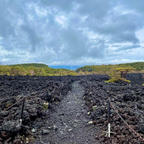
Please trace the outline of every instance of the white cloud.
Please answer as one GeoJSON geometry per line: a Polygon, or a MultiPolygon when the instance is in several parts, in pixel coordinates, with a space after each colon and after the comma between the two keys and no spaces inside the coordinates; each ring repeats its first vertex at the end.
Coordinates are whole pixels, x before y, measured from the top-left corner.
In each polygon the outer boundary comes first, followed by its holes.
{"type": "Polygon", "coordinates": [[[117,63],[143,60],[144,50],[144,12],[142,8],[142,1],[136,2],[126,1],[90,0],[82,0],[84,1],[76,0],[71,1],[65,0],[40,0],[36,1],[32,0],[12,0],[0,0],[0,5],[0,63],[6,63],[41,62],[51,65],[77,65],[92,64],[117,63]]]}
{"type": "Polygon", "coordinates": [[[63,28],[67,28],[68,26],[67,18],[63,15],[57,15],[59,16],[55,16],[55,18],[56,22],[62,26],[63,28]]]}
{"type": "Polygon", "coordinates": [[[144,47],[144,28],[141,28],[143,29],[138,29],[140,30],[136,31],[136,35],[140,42],[141,47],[144,47]]]}

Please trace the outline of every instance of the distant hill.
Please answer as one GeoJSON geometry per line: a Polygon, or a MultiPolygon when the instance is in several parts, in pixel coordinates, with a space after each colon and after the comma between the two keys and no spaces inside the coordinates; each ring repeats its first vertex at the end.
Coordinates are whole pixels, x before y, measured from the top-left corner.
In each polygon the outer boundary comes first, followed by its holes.
{"type": "Polygon", "coordinates": [[[35,76],[59,76],[72,75],[76,76],[77,75],[96,74],[108,74],[113,71],[114,68],[123,67],[131,67],[135,69],[131,72],[140,72],[144,73],[144,62],[137,62],[133,63],[118,64],[114,65],[90,65],[84,66],[79,68],[74,71],[75,70],[69,70],[64,68],[68,68],[68,66],[61,68],[61,66],[56,66],[56,68],[52,68],[45,64],[33,63],[22,64],[8,65],[0,65],[0,75],[9,75],[13,76],[20,75],[26,76],[24,75],[35,76]]]}
{"type": "Polygon", "coordinates": [[[60,65],[56,66],[50,65],[51,68],[62,69],[62,68],[71,70],[75,70],[79,68],[80,67],[82,66],[73,65],[75,66],[60,65]]]}
{"type": "Polygon", "coordinates": [[[72,75],[76,75],[78,74],[74,71],[66,69],[57,69],[51,68],[44,64],[32,63],[28,63],[30,64],[24,64],[8,65],[0,65],[0,75],[9,75],[13,76],[20,75],[39,76],[57,76],[72,75]]]}
{"type": "Polygon", "coordinates": [[[12,67],[15,66],[30,67],[48,67],[48,65],[39,63],[24,63],[26,64],[21,64],[9,65],[7,65],[12,67]]]}
{"type": "Polygon", "coordinates": [[[135,69],[134,73],[135,72],[144,72],[144,62],[136,62],[132,63],[119,64],[111,65],[89,65],[81,67],[76,70],[76,72],[93,73],[104,74],[108,74],[106,73],[108,72],[112,69],[118,67],[131,67],[135,69]]]}
{"type": "Polygon", "coordinates": [[[130,66],[134,68],[138,71],[144,70],[144,62],[133,62],[135,63],[131,63],[119,64],[119,66],[130,66]]]}

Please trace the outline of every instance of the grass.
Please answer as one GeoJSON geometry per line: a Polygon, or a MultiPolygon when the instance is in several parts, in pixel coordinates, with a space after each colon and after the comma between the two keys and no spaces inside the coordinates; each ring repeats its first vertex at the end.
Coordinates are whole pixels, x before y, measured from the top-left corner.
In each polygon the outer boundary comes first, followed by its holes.
{"type": "MultiPolygon", "coordinates": [[[[127,68],[131,69],[130,73],[144,73],[144,62],[136,62],[134,63],[119,64],[115,65],[89,65],[78,68],[76,71],[65,69],[57,69],[51,68],[45,64],[33,63],[24,64],[8,65],[0,65],[0,75],[17,76],[15,75],[30,76],[63,76],[70,75],[74,76],[81,75],[101,74],[111,75],[111,74],[114,70],[115,69],[119,70],[119,69],[123,68],[127,68]]],[[[114,79],[110,81],[115,81],[115,79],[114,79]]]]}

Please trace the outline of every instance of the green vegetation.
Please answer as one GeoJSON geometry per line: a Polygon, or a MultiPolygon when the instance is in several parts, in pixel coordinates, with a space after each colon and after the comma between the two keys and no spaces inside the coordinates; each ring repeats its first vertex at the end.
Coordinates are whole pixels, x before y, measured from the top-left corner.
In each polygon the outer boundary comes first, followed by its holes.
{"type": "Polygon", "coordinates": [[[110,79],[107,81],[105,82],[110,83],[120,81],[124,81],[130,83],[130,81],[126,79],[126,76],[128,72],[137,72],[135,73],[140,72],[144,72],[144,62],[138,62],[136,63],[121,64],[113,65],[97,65],[85,66],[78,69],[77,70],[78,73],[83,74],[81,73],[88,74],[105,74],[110,76],[110,79]]]}
{"type": "Polygon", "coordinates": [[[44,104],[43,102],[43,107],[46,111],[48,108],[49,104],[50,103],[46,102],[44,104]]]}
{"type": "Polygon", "coordinates": [[[65,69],[55,69],[51,68],[44,64],[38,64],[32,63],[30,64],[26,64],[10,65],[0,65],[0,75],[12,75],[10,76],[22,75],[27,76],[25,75],[34,76],[57,76],[72,75],[77,75],[77,73],[73,71],[65,69]]]}
{"type": "Polygon", "coordinates": [[[124,66],[129,67],[127,66],[133,67],[136,71],[140,71],[144,70],[144,62],[135,62],[133,63],[129,63],[123,64],[119,64],[119,66],[124,66]]]}
{"type": "Polygon", "coordinates": [[[104,82],[108,83],[112,83],[120,81],[124,81],[128,83],[132,82],[131,81],[123,78],[117,78],[119,79],[115,78],[111,78],[110,80],[104,82]]]}
{"type": "Polygon", "coordinates": [[[111,70],[121,67],[128,68],[130,68],[130,71],[133,72],[139,72],[144,73],[144,62],[136,62],[134,63],[119,64],[113,65],[91,65],[82,67],[77,69],[76,71],[79,73],[83,73],[88,74],[92,73],[97,74],[107,74],[111,73],[111,70]]]}
{"type": "Polygon", "coordinates": [[[112,68],[116,67],[113,65],[92,65],[88,66],[85,66],[77,69],[76,71],[80,73],[91,74],[89,73],[102,74],[107,74],[107,72],[109,72],[112,68]]]}
{"type": "Polygon", "coordinates": [[[112,69],[112,71],[113,72],[109,73],[109,75],[111,79],[110,79],[107,81],[104,82],[110,83],[114,82],[123,81],[130,83],[130,81],[126,79],[126,77],[127,73],[135,69],[133,68],[129,66],[130,67],[119,67],[112,69]]]}
{"type": "Polygon", "coordinates": [[[126,67],[120,67],[116,68],[116,71],[120,72],[120,77],[122,78],[126,78],[127,73],[131,71],[136,70],[134,68],[129,66],[128,67],[124,66],[126,67]]]}
{"type": "Polygon", "coordinates": [[[20,64],[10,65],[8,65],[12,67],[15,66],[30,67],[32,67],[30,66],[35,67],[49,67],[45,64],[37,63],[27,63],[25,64],[20,64]]]}
{"type": "MultiPolygon", "coordinates": [[[[132,73],[136,72],[137,73],[139,72],[144,73],[144,62],[134,62],[136,63],[131,63],[112,65],[94,65],[86,66],[79,68],[75,71],[70,70],[66,69],[57,69],[51,68],[44,64],[40,64],[34,63],[26,64],[8,65],[0,65],[0,75],[10,75],[12,76],[19,75],[40,76],[57,76],[74,75],[72,76],[79,75],[97,74],[103,74],[112,75],[112,73],[118,73],[118,75],[122,77],[119,78],[125,78],[125,76],[129,71],[132,73]]],[[[114,78],[113,81],[115,81],[114,78]]]]}

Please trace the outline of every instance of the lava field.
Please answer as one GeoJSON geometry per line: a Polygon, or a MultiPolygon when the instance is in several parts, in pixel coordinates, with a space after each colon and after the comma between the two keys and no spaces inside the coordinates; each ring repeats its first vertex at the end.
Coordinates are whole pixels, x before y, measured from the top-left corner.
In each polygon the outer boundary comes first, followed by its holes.
{"type": "Polygon", "coordinates": [[[44,122],[46,117],[49,113],[49,109],[53,109],[54,105],[59,103],[67,93],[67,92],[71,90],[71,84],[73,80],[71,78],[63,77],[24,77],[20,76],[14,77],[1,76],[0,79],[0,143],[10,143],[17,144],[21,143],[22,140],[24,144],[25,143],[30,143],[30,139],[34,139],[32,136],[31,131],[33,131],[33,133],[36,128],[39,130],[38,133],[41,133],[41,128],[44,122]],[[29,137],[29,141],[27,138],[25,137],[29,137]]]}
{"type": "Polygon", "coordinates": [[[144,78],[139,74],[131,74],[127,77],[132,81],[131,85],[124,82],[112,83],[104,83],[110,77],[103,75],[77,76],[53,77],[40,77],[18,76],[14,77],[10,76],[0,76],[0,144],[6,143],[11,144],[22,144],[29,143],[33,144],[38,137],[47,131],[43,131],[43,126],[46,120],[48,120],[49,114],[55,112],[56,105],[59,105],[66,96],[71,89],[73,82],[78,81],[80,85],[84,88],[84,92],[83,99],[88,109],[87,113],[89,116],[93,124],[101,130],[97,133],[95,139],[100,142],[100,144],[144,144],[144,86],[141,85],[144,83],[144,78]],[[109,101],[111,105],[110,115],[111,131],[111,137],[109,138],[105,135],[107,134],[108,116],[108,105],[109,101]]]}
{"type": "Polygon", "coordinates": [[[96,78],[90,78],[86,81],[81,81],[81,84],[84,86],[85,90],[84,99],[86,104],[89,108],[89,112],[88,112],[94,124],[102,130],[97,134],[96,139],[100,141],[100,143],[105,144],[140,144],[144,143],[144,86],[141,85],[143,81],[143,79],[137,79],[142,77],[141,76],[140,74],[131,74],[127,77],[132,81],[131,85],[124,82],[112,83],[108,83],[110,84],[105,83],[105,78],[98,79],[96,78]],[[108,108],[109,110],[108,104],[110,101],[111,107],[110,121],[111,125],[111,137],[109,138],[105,135],[107,135],[108,115],[108,108]]]}

